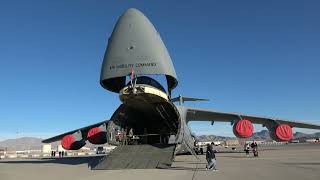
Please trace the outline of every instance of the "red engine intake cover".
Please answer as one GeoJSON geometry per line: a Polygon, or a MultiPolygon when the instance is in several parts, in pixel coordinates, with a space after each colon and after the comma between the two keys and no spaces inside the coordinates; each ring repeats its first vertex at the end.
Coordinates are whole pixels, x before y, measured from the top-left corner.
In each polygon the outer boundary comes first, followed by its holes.
{"type": "Polygon", "coordinates": [[[106,136],[106,132],[102,130],[98,127],[93,127],[95,128],[92,128],[88,131],[87,138],[90,143],[95,144],[103,144],[107,142],[106,136]]]}
{"type": "Polygon", "coordinates": [[[293,135],[292,129],[289,125],[283,124],[279,125],[278,125],[275,130],[275,136],[281,141],[288,141],[292,139],[293,135]]]}
{"type": "Polygon", "coordinates": [[[81,141],[76,141],[75,136],[74,138],[73,134],[69,134],[69,135],[64,136],[61,141],[61,144],[64,149],[69,150],[77,150],[84,146],[85,144],[85,142],[81,141]]]}
{"type": "Polygon", "coordinates": [[[233,129],[234,134],[239,138],[248,138],[252,136],[254,129],[254,128],[251,122],[248,120],[242,119],[244,120],[240,120],[234,124],[233,129]]]}
{"type": "Polygon", "coordinates": [[[61,141],[61,144],[64,149],[69,150],[70,150],[72,145],[75,141],[75,138],[71,135],[73,134],[69,134],[69,135],[64,136],[61,141]]]}

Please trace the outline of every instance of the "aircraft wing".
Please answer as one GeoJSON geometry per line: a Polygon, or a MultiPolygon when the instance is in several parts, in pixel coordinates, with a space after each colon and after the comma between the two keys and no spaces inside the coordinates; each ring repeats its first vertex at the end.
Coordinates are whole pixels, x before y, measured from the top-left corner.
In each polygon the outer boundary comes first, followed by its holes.
{"type": "MultiPolygon", "coordinates": [[[[44,140],[43,139],[42,143],[49,143],[61,140],[65,135],[71,134],[76,132],[80,130],[83,132],[86,132],[90,129],[94,127],[100,126],[102,124],[107,122],[109,120],[104,120],[104,121],[96,123],[97,124],[94,124],[87,126],[77,129],[61,134],[44,140]]],[[[88,133],[84,133],[86,134],[88,133]]]]}
{"type": "Polygon", "coordinates": [[[320,129],[320,124],[304,123],[306,122],[296,121],[287,120],[276,118],[265,117],[250,115],[242,114],[238,113],[222,112],[208,109],[196,108],[189,108],[188,106],[187,111],[187,121],[213,121],[230,122],[234,122],[240,119],[247,119],[256,124],[261,124],[265,126],[266,126],[271,123],[287,124],[288,125],[292,127],[303,128],[316,129],[320,129]]]}

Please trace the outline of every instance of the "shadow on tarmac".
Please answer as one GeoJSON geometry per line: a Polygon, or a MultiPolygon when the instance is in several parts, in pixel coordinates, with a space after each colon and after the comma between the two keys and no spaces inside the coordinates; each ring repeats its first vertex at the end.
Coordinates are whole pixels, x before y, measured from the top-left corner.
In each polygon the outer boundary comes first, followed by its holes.
{"type": "MultiPolygon", "coordinates": [[[[178,170],[193,171],[209,171],[207,170],[206,169],[197,167],[198,168],[194,167],[187,167],[178,166],[174,167],[157,167],[157,169],[172,170],[178,170]]],[[[204,164],[202,163],[198,163],[199,164],[204,164]]],[[[194,163],[194,164],[198,164],[196,163],[194,163]]]]}
{"type": "MultiPolygon", "coordinates": [[[[106,157],[104,156],[87,156],[85,157],[73,157],[55,158],[51,158],[35,159],[15,160],[0,160],[0,164],[60,164],[71,165],[88,164],[88,168],[91,168],[96,166],[102,158],[106,157]]],[[[204,169],[192,167],[185,167],[179,166],[175,167],[165,166],[158,166],[157,169],[174,170],[178,170],[197,171],[207,171],[204,169]]],[[[204,163],[194,163],[189,162],[188,164],[206,164],[204,163]]]]}
{"type": "Polygon", "coordinates": [[[0,164],[48,164],[52,163],[55,164],[59,164],[74,165],[85,164],[87,163],[89,168],[96,166],[102,158],[106,157],[104,156],[88,156],[84,157],[71,157],[55,158],[51,158],[35,159],[17,160],[0,160],[0,164]]]}

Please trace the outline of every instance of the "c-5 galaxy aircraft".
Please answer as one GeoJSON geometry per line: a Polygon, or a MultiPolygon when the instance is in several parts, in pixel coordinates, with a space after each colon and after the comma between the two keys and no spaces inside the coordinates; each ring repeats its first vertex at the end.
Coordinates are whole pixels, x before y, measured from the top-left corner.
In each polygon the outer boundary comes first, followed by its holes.
{"type": "MultiPolygon", "coordinates": [[[[267,128],[270,132],[270,136],[277,141],[289,141],[292,137],[292,127],[320,129],[320,125],[274,118],[264,117],[235,113],[222,112],[208,109],[194,108],[183,106],[183,102],[188,101],[200,101],[205,99],[186,97],[181,96],[174,98],[171,97],[171,93],[178,84],[177,76],[169,54],[158,32],[149,20],[139,11],[135,9],[128,9],[118,20],[109,39],[102,66],[100,81],[101,86],[107,90],[118,94],[122,103],[113,114],[110,119],[85,127],[73,130],[57,136],[44,140],[43,143],[48,143],[60,140],[64,149],[69,150],[75,150],[79,149],[85,145],[86,140],[93,144],[102,144],[107,143],[120,146],[109,155],[112,160],[112,155],[123,148],[122,153],[133,153],[130,158],[140,158],[139,166],[129,165],[117,166],[117,168],[145,168],[156,167],[161,163],[165,163],[170,165],[174,154],[187,151],[195,155],[194,148],[194,139],[188,126],[188,121],[209,121],[213,123],[214,121],[230,122],[233,127],[233,131],[236,136],[240,138],[247,138],[253,135],[253,123],[260,124],[267,128]],[[159,75],[165,77],[167,84],[165,87],[153,77],[159,75]],[[141,167],[143,157],[147,157],[146,166],[141,167]],[[160,157],[157,159],[155,154],[161,154],[168,157],[160,157]],[[150,159],[158,161],[155,163],[150,163],[150,159]],[[153,152],[149,158],[147,151],[153,152]],[[166,149],[163,153],[160,149],[166,149]],[[136,153],[144,153],[139,155],[136,153]]],[[[106,163],[111,164],[116,161],[106,159],[106,163]]],[[[137,160],[126,160],[132,163],[137,160]]],[[[111,165],[110,167],[104,169],[112,169],[111,165]]]]}

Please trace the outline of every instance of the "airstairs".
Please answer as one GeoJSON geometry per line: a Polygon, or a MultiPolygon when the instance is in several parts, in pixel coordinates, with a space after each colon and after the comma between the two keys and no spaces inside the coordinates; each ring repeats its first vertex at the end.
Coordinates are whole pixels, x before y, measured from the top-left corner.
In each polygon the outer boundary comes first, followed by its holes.
{"type": "Polygon", "coordinates": [[[150,145],[145,143],[144,145],[124,145],[118,147],[108,155],[101,159],[99,161],[94,167],[90,167],[94,170],[103,170],[124,169],[144,169],[165,168],[170,167],[172,163],[174,157],[175,145],[161,144],[150,145]]]}

